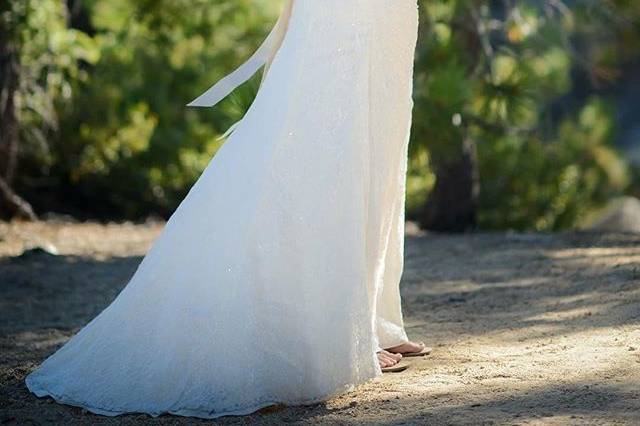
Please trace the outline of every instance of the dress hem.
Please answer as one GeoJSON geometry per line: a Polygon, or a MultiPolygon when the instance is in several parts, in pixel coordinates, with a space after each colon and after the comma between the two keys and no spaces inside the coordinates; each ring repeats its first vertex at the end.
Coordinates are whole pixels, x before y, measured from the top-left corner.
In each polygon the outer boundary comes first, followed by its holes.
{"type": "Polygon", "coordinates": [[[356,387],[369,382],[382,375],[382,372],[376,369],[374,375],[357,383],[341,385],[337,390],[313,399],[287,400],[277,399],[265,400],[261,402],[247,407],[226,411],[213,413],[210,411],[184,408],[176,410],[146,411],[142,410],[110,409],[97,407],[85,402],[51,392],[41,385],[29,382],[28,377],[25,381],[27,389],[38,397],[51,397],[58,403],[66,405],[85,409],[94,414],[112,417],[129,414],[147,414],[154,418],[163,415],[172,415],[205,419],[213,419],[226,416],[240,416],[252,414],[263,408],[274,405],[284,405],[288,407],[310,405],[323,402],[331,398],[355,389],[356,387]]]}

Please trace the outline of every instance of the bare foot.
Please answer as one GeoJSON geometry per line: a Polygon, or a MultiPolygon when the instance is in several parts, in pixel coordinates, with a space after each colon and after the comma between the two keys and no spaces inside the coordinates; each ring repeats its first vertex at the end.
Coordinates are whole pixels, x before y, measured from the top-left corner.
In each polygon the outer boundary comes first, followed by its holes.
{"type": "Polygon", "coordinates": [[[409,341],[393,347],[385,349],[389,352],[393,354],[401,354],[405,353],[418,352],[422,351],[425,347],[425,342],[417,342],[409,341]]]}
{"type": "Polygon", "coordinates": [[[385,350],[380,350],[377,354],[378,359],[380,367],[383,368],[390,367],[396,365],[402,358],[402,354],[397,354],[391,353],[385,350]]]}

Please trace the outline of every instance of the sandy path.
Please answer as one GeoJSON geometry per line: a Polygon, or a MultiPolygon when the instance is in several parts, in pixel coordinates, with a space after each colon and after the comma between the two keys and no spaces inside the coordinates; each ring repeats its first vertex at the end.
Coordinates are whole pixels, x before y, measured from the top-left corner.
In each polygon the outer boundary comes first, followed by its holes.
{"type": "MultiPolygon", "coordinates": [[[[640,235],[598,234],[481,234],[466,236],[443,236],[410,234],[407,240],[405,273],[402,291],[409,336],[427,340],[437,348],[429,358],[412,361],[412,368],[404,373],[384,375],[352,392],[315,406],[276,409],[246,417],[225,418],[215,422],[222,424],[511,424],[619,424],[640,425],[640,235]]],[[[161,224],[135,225],[49,224],[0,225],[0,424],[199,424],[205,421],[166,416],[155,419],[140,414],[109,419],[33,397],[23,385],[24,376],[113,299],[161,229],[161,224]],[[56,246],[60,255],[32,254],[18,256],[25,248],[48,241],[56,246]]]]}

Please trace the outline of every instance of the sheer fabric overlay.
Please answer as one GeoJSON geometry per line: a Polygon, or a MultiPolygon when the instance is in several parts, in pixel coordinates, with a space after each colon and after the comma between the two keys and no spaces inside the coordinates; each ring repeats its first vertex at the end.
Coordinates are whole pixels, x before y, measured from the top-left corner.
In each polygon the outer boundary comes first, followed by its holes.
{"type": "Polygon", "coordinates": [[[295,405],[319,402],[380,375],[375,351],[406,341],[398,288],[403,263],[404,207],[408,136],[410,131],[413,58],[417,33],[417,9],[416,0],[295,0],[286,32],[250,109],[186,196],[118,298],[25,379],[30,391],[107,416],[140,411],[155,416],[165,413],[206,418],[248,413],[275,403],[295,405]]]}

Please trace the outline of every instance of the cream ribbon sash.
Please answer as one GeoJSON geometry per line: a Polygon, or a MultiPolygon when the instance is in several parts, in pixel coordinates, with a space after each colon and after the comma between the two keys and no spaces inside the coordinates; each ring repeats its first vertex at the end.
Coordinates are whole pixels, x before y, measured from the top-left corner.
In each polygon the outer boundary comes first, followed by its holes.
{"type": "MultiPolygon", "coordinates": [[[[243,64],[230,74],[223,78],[201,95],[186,106],[193,107],[212,107],[218,103],[232,92],[239,86],[251,78],[261,67],[265,67],[262,81],[263,81],[275,56],[281,45],[287,31],[292,10],[294,0],[286,0],[283,10],[277,22],[263,43],[251,57],[243,64]]],[[[235,125],[227,131],[223,137],[232,131],[235,127],[235,125]]]]}

